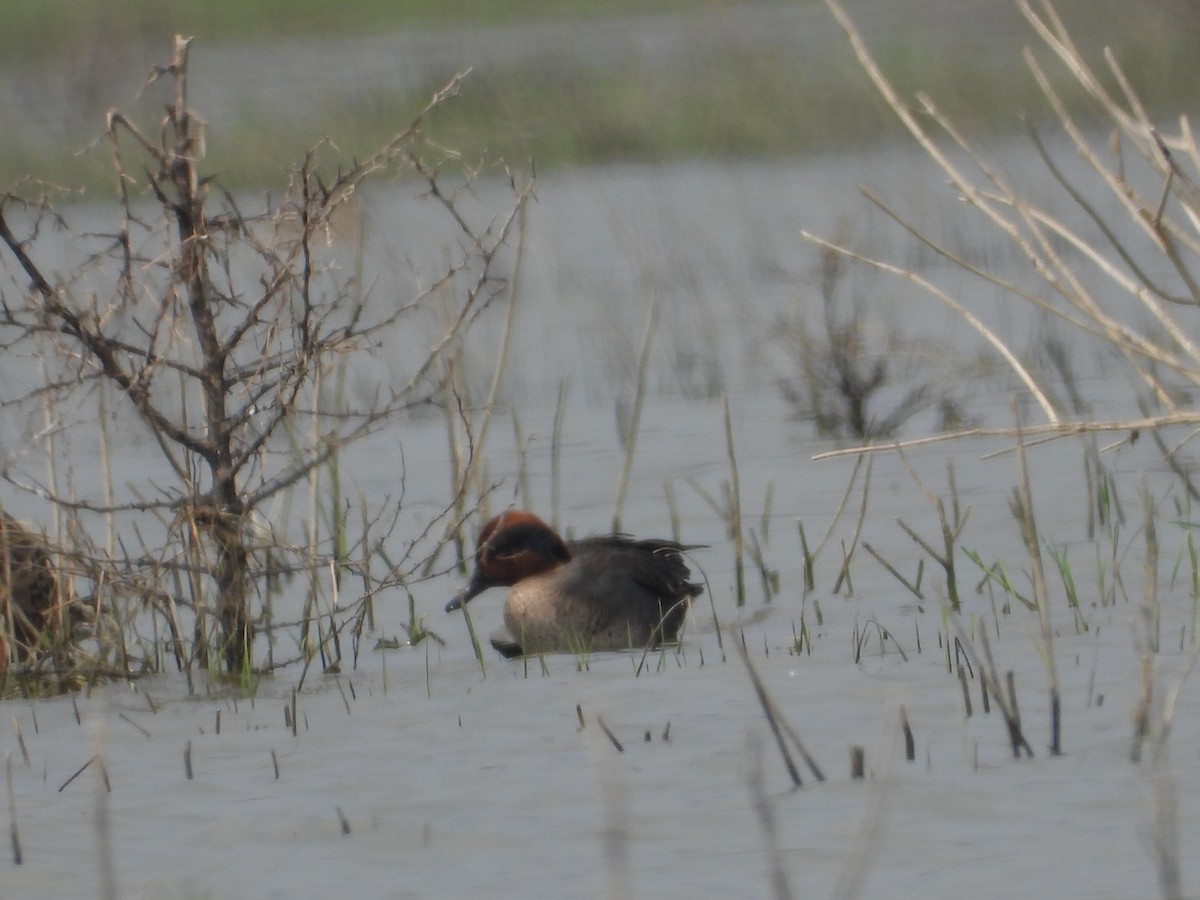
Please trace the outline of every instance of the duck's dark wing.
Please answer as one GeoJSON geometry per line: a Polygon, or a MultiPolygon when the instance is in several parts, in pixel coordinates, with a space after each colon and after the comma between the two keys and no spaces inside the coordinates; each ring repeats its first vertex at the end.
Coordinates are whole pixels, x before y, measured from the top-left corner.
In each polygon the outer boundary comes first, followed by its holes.
{"type": "Polygon", "coordinates": [[[706,545],[687,545],[664,539],[635,539],[623,533],[585,538],[571,543],[573,557],[589,556],[610,568],[618,568],[628,573],[638,585],[663,600],[674,602],[687,597],[698,597],[703,591],[702,585],[688,581],[691,574],[681,554],[696,549],[701,549],[706,545]]]}
{"type": "Polygon", "coordinates": [[[594,596],[597,607],[605,610],[605,616],[613,619],[634,618],[661,632],[665,639],[673,639],[684,621],[688,602],[703,592],[702,585],[688,581],[691,573],[681,554],[704,545],[686,545],[667,540],[637,540],[625,535],[617,534],[587,538],[571,544],[572,556],[576,563],[574,575],[580,580],[575,589],[588,591],[594,596]],[[636,608],[631,603],[631,598],[638,598],[636,608]]]}

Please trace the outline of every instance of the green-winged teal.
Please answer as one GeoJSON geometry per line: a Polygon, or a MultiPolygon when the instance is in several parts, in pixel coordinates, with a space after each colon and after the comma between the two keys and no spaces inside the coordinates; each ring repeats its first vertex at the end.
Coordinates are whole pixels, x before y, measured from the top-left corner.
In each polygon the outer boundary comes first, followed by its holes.
{"type": "Polygon", "coordinates": [[[676,640],[691,600],[702,592],[702,587],[687,580],[691,574],[680,553],[697,547],[666,540],[637,540],[619,533],[566,542],[543,521],[529,512],[512,509],[488,521],[479,536],[473,574],[467,587],[447,603],[447,612],[458,608],[492,586],[509,586],[503,617],[510,636],[492,638],[492,645],[506,656],[560,651],[579,652],[635,648],[676,640]]]}

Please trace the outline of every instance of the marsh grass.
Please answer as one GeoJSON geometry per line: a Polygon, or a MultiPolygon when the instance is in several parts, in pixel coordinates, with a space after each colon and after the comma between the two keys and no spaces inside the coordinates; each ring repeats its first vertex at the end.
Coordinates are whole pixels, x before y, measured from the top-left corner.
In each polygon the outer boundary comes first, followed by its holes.
{"type": "Polygon", "coordinates": [[[617,484],[612,521],[612,533],[621,533],[621,517],[634,460],[644,404],[651,353],[658,324],[659,304],[656,298],[651,300],[649,313],[638,362],[633,404],[626,419],[618,415],[618,423],[621,441],[625,451],[623,464],[617,484]]]}
{"type": "Polygon", "coordinates": [[[735,570],[735,595],[738,608],[746,604],[744,565],[744,549],[745,543],[742,516],[741,480],[739,476],[733,428],[728,397],[722,397],[722,405],[726,451],[730,474],[725,505],[728,532],[732,540],[735,570]]]}
{"type": "Polygon", "coordinates": [[[869,505],[871,478],[873,467],[873,458],[868,457],[863,482],[860,506],[848,548],[843,540],[842,549],[842,564],[833,586],[833,594],[839,593],[844,584],[847,588],[848,593],[853,594],[853,588],[850,578],[850,568],[854,553],[861,539],[863,529],[866,522],[869,505]]]}
{"type": "Polygon", "coordinates": [[[767,850],[773,896],[778,900],[790,900],[792,893],[783,854],[781,849],[775,812],[766,790],[762,759],[763,752],[760,740],[752,740],[750,747],[750,764],[748,776],[748,783],[756,814],[767,850]]]}
{"type": "Polygon", "coordinates": [[[794,788],[802,787],[802,779],[785,738],[785,729],[789,737],[793,738],[797,749],[804,755],[818,780],[823,778],[819,770],[803,750],[798,738],[784,720],[777,706],[752,662],[745,644],[744,635],[739,635],[734,642],[775,740],[776,745],[794,788]]]}
{"type": "Polygon", "coordinates": [[[779,592],[779,572],[772,568],[767,561],[764,548],[760,543],[757,532],[752,527],[749,531],[749,540],[748,553],[752,562],[759,573],[764,603],[770,603],[779,592]]]}
{"type": "MultiPolygon", "coordinates": [[[[1013,409],[1017,422],[1015,447],[1018,470],[1018,489],[1012,506],[1021,526],[1021,532],[1029,559],[1042,644],[1041,655],[1046,667],[1050,699],[1051,733],[1050,751],[1053,756],[1061,755],[1061,696],[1054,647],[1054,630],[1041,546],[1033,504],[1033,494],[1019,417],[1014,400],[1013,409]]],[[[1015,711],[1016,700],[1014,691],[1011,700],[1015,711]]]]}
{"type": "Polygon", "coordinates": [[[1081,607],[1078,589],[1068,557],[1066,548],[1057,548],[1047,543],[1044,548],[1050,556],[1060,577],[1066,601],[1072,611],[1076,628],[1076,633],[1082,633],[1088,631],[1088,624],[1081,607]]]}
{"type": "Polygon", "coordinates": [[[870,481],[870,456],[866,454],[859,454],[841,499],[824,533],[814,549],[810,546],[802,520],[797,520],[800,544],[804,562],[804,592],[805,596],[815,588],[815,565],[823,550],[835,533],[837,526],[846,510],[857,482],[862,465],[867,464],[867,473],[864,479],[862,507],[860,506],[860,523],[861,512],[865,507],[870,481]]]}
{"type": "Polygon", "coordinates": [[[919,600],[923,601],[925,597],[920,588],[921,575],[923,571],[923,559],[918,561],[918,569],[916,578],[910,581],[903,575],[878,551],[868,542],[863,541],[863,548],[878,562],[898,581],[919,600]]]}
{"type": "MultiPolygon", "coordinates": [[[[704,501],[723,524],[731,545],[734,567],[734,581],[733,592],[738,609],[746,604],[745,570],[746,534],[743,520],[741,487],[730,407],[728,397],[722,397],[722,406],[726,457],[729,469],[729,478],[722,482],[719,500],[694,477],[689,476],[687,482],[704,501]]],[[[755,540],[752,556],[760,571],[763,580],[765,597],[769,602],[775,583],[760,546],[755,540]]],[[[768,486],[764,502],[763,523],[768,519],[772,488],[768,486]]]]}
{"type": "Polygon", "coordinates": [[[981,629],[978,633],[982,654],[978,650],[962,628],[961,622],[955,620],[955,626],[958,630],[955,644],[963,649],[977,671],[990,699],[994,699],[999,707],[1007,733],[1013,758],[1018,760],[1023,755],[1032,758],[1035,754],[1024,733],[1016,692],[1016,678],[1014,670],[1008,670],[1002,678],[993,657],[990,640],[986,629],[981,629]]]}
{"type": "MultiPolygon", "coordinates": [[[[5,761],[6,791],[6,805],[10,824],[9,831],[13,865],[22,865],[23,857],[17,821],[15,796],[13,791],[12,760],[11,754],[7,754],[5,761]]],[[[26,765],[28,765],[28,759],[26,755],[26,765]]]]}
{"type": "MultiPolygon", "coordinates": [[[[1078,586],[1066,554],[1038,530],[1027,447],[1076,435],[1084,440],[1085,531],[1095,547],[1098,605],[1103,609],[1125,600],[1138,603],[1136,690],[1130,758],[1139,763],[1150,747],[1153,808],[1152,848],[1162,897],[1182,898],[1177,801],[1166,750],[1174,704],[1197,659],[1194,649],[1167,697],[1160,699],[1157,671],[1164,661],[1164,603],[1159,573],[1163,537],[1158,506],[1143,476],[1139,478],[1141,559],[1133,558],[1115,476],[1102,454],[1133,443],[1147,431],[1184,498],[1197,497],[1181,450],[1199,434],[1200,415],[1191,399],[1200,383],[1200,352],[1194,340],[1200,285],[1192,274],[1200,260],[1200,150],[1186,114],[1171,124],[1158,123],[1129,75],[1141,61],[1110,48],[1092,55],[1078,44],[1049,0],[1019,0],[1018,6],[1043,45],[1041,54],[1029,48],[1022,55],[1050,115],[1026,120],[1028,137],[1071,212],[1053,209],[1046,193],[1008,175],[981,150],[977,132],[922,90],[910,104],[906,87],[887,75],[887,54],[874,54],[837,0],[825,0],[881,97],[941,173],[956,196],[1027,263],[1027,279],[957,252],[952,238],[941,237],[867,190],[866,197],[925,248],[1006,298],[1001,317],[1019,309],[1063,323],[1121,365],[1134,390],[1137,416],[1094,418],[1104,406],[1088,396],[1061,344],[1048,345],[1040,369],[1000,338],[996,321],[985,321],[922,271],[854,250],[843,242],[807,235],[824,251],[835,251],[919,288],[957,313],[1008,366],[1039,421],[1028,422],[1013,402],[1013,428],[970,428],[896,445],[905,448],[992,433],[1014,442],[1018,481],[1010,507],[1021,531],[1029,592],[1019,591],[1003,563],[986,564],[979,551],[963,551],[984,572],[981,584],[1021,602],[992,612],[998,638],[1001,618],[1027,609],[1037,614],[1039,650],[1049,695],[1049,752],[1062,754],[1062,702],[1055,657],[1055,625],[1042,554],[1053,558],[1077,633],[1089,627],[1080,610],[1078,586]],[[1041,135],[1048,122],[1083,161],[1084,175],[1069,175],[1041,135]],[[1141,565],[1141,597],[1135,601],[1130,570],[1141,565]],[[1184,438],[1171,445],[1165,435],[1182,427],[1184,438]],[[1102,449],[1097,438],[1115,434],[1118,438],[1102,449]],[[1083,98],[1090,112],[1078,113],[1083,98]]],[[[966,626],[954,602],[943,609],[948,670],[955,671],[949,644],[951,633],[979,678],[985,707],[993,701],[1001,711],[1014,758],[1034,755],[1018,708],[1015,670],[1000,671],[993,656],[988,627],[966,626]]],[[[1176,557],[1194,570],[1195,546],[1186,533],[1176,557]]],[[[970,712],[967,672],[957,668],[965,707],[970,712]]],[[[1186,646],[1186,623],[1180,630],[1180,651],[1186,646]]],[[[1195,642],[1195,594],[1192,590],[1192,627],[1195,642]]]]}
{"type": "MultiPolygon", "coordinates": [[[[947,600],[953,612],[958,612],[961,608],[956,565],[958,541],[967,523],[971,507],[961,508],[952,462],[947,461],[947,481],[950,497],[950,509],[948,513],[944,499],[932,492],[925,484],[906,456],[901,452],[901,458],[912,479],[922,494],[935,511],[940,529],[941,547],[937,548],[902,519],[897,520],[898,526],[932,558],[943,570],[947,600]]],[[[915,585],[910,585],[889,565],[889,570],[903,583],[920,596],[915,585]]]]}
{"type": "MultiPolygon", "coordinates": [[[[997,561],[989,565],[985,563],[979,551],[964,547],[962,552],[982,571],[982,577],[976,588],[977,593],[987,587],[990,591],[993,586],[998,586],[1006,598],[1016,600],[1025,608],[1031,610],[1036,609],[1036,604],[1017,588],[1002,562],[997,561]]],[[[1006,602],[999,611],[1006,615],[1011,611],[1009,604],[1006,602]]]]}

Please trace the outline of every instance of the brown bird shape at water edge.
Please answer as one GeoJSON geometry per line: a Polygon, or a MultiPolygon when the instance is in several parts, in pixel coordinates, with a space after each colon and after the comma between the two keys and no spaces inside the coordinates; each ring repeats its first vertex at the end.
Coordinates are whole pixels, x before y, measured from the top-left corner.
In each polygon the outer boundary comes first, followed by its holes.
{"type": "Polygon", "coordinates": [[[9,663],[27,659],[46,646],[57,626],[71,624],[80,617],[77,607],[65,605],[51,555],[51,546],[44,536],[21,524],[9,514],[0,512],[0,674],[6,670],[9,663]]]}
{"type": "Polygon", "coordinates": [[[446,612],[455,610],[492,586],[510,587],[503,612],[508,636],[491,638],[493,646],[506,657],[553,652],[582,652],[639,648],[677,639],[691,601],[703,592],[702,586],[688,581],[690,572],[681,554],[701,547],[656,539],[638,540],[620,533],[566,542],[538,517],[526,511],[510,510],[488,521],[479,535],[475,557],[475,569],[468,585],[447,604],[446,612]]]}

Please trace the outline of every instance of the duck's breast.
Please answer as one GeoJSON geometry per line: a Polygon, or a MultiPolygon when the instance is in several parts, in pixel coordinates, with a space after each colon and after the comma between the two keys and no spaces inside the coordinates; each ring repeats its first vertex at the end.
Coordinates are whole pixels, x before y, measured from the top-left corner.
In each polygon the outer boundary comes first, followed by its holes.
{"type": "Polygon", "coordinates": [[[656,637],[673,638],[678,625],[663,632],[660,627],[664,613],[672,606],[676,598],[660,596],[646,585],[641,568],[624,553],[588,552],[578,554],[571,562],[550,573],[522,580],[511,589],[505,607],[505,624],[526,653],[618,649],[643,646],[656,637]]]}

